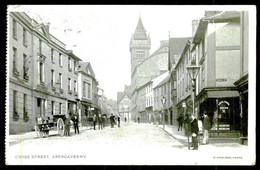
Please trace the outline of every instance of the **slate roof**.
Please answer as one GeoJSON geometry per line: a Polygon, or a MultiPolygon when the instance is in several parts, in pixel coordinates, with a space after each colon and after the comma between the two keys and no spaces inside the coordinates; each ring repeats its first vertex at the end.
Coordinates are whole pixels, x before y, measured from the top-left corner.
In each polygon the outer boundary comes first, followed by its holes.
{"type": "Polygon", "coordinates": [[[192,40],[192,37],[184,37],[180,38],[170,38],[169,44],[170,54],[170,62],[173,63],[177,63],[177,62],[185,47],[187,42],[189,41],[187,40],[192,40]]]}
{"type": "Polygon", "coordinates": [[[78,72],[85,72],[85,69],[88,68],[89,72],[88,74],[94,77],[95,79],[95,75],[90,63],[91,62],[84,62],[80,61],[79,64],[78,72]]]}
{"type": "Polygon", "coordinates": [[[170,77],[170,75],[166,75],[168,76],[166,77],[155,87],[153,88],[157,88],[165,84],[165,83],[169,81],[170,77]]]}
{"type": "Polygon", "coordinates": [[[125,95],[129,97],[129,99],[131,95],[129,94],[131,93],[130,89],[131,91],[130,86],[125,86],[124,92],[117,92],[117,103],[119,103],[125,96],[125,95]]]}

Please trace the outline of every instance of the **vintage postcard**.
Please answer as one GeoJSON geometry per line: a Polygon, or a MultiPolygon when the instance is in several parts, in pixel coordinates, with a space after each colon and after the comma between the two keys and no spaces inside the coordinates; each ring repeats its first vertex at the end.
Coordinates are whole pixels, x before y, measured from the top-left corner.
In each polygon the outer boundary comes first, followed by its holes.
{"type": "Polygon", "coordinates": [[[6,58],[7,60],[6,99],[5,118],[6,116],[5,165],[255,165],[256,157],[256,13],[256,7],[248,5],[242,6],[194,6],[154,5],[33,5],[8,5],[7,10],[6,58]]]}

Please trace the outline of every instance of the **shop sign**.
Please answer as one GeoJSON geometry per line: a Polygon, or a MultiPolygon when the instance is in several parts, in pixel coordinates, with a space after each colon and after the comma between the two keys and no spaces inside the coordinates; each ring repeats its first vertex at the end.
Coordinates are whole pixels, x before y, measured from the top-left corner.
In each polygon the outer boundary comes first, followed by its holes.
{"type": "Polygon", "coordinates": [[[216,79],[216,82],[223,82],[227,81],[227,79],[216,79]]]}
{"type": "Polygon", "coordinates": [[[220,101],[218,105],[219,105],[219,106],[223,104],[227,104],[229,107],[230,103],[226,101],[220,101]]]}
{"type": "Polygon", "coordinates": [[[186,107],[186,103],[184,101],[182,104],[182,107],[186,107]]]}

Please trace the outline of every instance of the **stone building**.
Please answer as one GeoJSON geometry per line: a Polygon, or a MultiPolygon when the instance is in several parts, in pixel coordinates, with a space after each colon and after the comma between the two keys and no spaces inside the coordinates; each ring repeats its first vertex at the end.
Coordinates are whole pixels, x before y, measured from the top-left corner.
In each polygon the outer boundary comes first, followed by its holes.
{"type": "Polygon", "coordinates": [[[145,122],[149,121],[149,117],[147,117],[147,112],[151,112],[152,110],[152,108],[150,107],[147,108],[147,98],[146,96],[147,90],[146,86],[152,83],[150,81],[145,84],[141,86],[137,89],[136,88],[137,96],[136,103],[137,107],[136,105],[137,114],[137,118],[139,117],[141,122],[145,122]]]}
{"type": "Polygon", "coordinates": [[[154,122],[156,121],[162,124],[163,122],[163,115],[164,115],[166,119],[166,116],[168,121],[168,114],[170,106],[171,108],[170,91],[170,81],[169,83],[170,73],[167,71],[162,74],[152,79],[152,99],[153,103],[152,107],[153,113],[152,118],[152,122],[154,122]],[[166,100],[165,106],[163,105],[162,100],[163,96],[166,100]]]}
{"type": "Polygon", "coordinates": [[[94,113],[98,113],[100,111],[100,107],[98,105],[98,81],[96,80],[94,72],[90,63],[91,62],[81,62],[79,63],[78,74],[78,83],[79,81],[78,88],[79,86],[78,92],[80,103],[80,111],[79,120],[81,120],[84,122],[87,118],[88,117],[93,116],[94,113]]]}
{"type": "Polygon", "coordinates": [[[169,109],[172,107],[171,94],[171,89],[170,76],[169,72],[165,72],[167,73],[167,76],[157,85],[153,88],[154,96],[154,110],[156,111],[160,111],[161,117],[165,116],[164,117],[165,124],[173,125],[172,124],[173,120],[173,116],[172,111],[171,113],[169,109]],[[165,98],[165,104],[164,106],[162,102],[163,98],[165,98]]]}
{"type": "MultiPolygon", "coordinates": [[[[33,130],[36,123],[36,118],[41,117],[45,119],[52,119],[54,115],[58,114],[63,115],[68,114],[70,115],[79,113],[79,104],[81,97],[81,86],[78,90],[79,85],[82,86],[78,79],[79,74],[77,70],[81,71],[80,75],[84,74],[82,70],[78,69],[80,59],[70,50],[66,50],[66,45],[49,33],[49,24],[45,25],[37,22],[29,17],[26,13],[20,12],[10,12],[8,15],[8,77],[7,99],[9,102],[9,106],[7,109],[9,124],[9,133],[19,133],[33,130]]],[[[92,105],[97,108],[96,90],[97,92],[97,82],[92,73],[88,76],[92,78],[91,99],[93,95],[92,105]]]]}
{"type": "Polygon", "coordinates": [[[130,96],[130,92],[131,92],[130,86],[126,86],[125,84],[124,91],[122,92],[117,92],[117,99],[118,113],[122,120],[126,118],[126,119],[129,123],[132,119],[131,108],[132,104],[130,96]]]}
{"type": "MultiPolygon", "coordinates": [[[[175,68],[178,61],[179,59],[179,63],[182,59],[180,58],[188,57],[184,55],[184,56],[181,55],[185,47],[187,42],[193,38],[189,37],[182,37],[180,38],[170,38],[169,41],[169,68],[168,68],[170,72],[170,85],[171,89],[170,94],[171,92],[171,98],[172,104],[169,108],[169,112],[171,119],[171,120],[170,124],[175,125],[177,125],[178,124],[177,119],[179,113],[183,112],[183,110],[177,110],[176,103],[177,105],[177,82],[180,83],[181,81],[179,77],[178,78],[178,82],[176,76],[176,72],[175,68]]],[[[195,29],[197,25],[193,25],[193,30],[195,30],[195,29]]]]}
{"type": "Polygon", "coordinates": [[[137,94],[137,89],[149,81],[150,81],[152,77],[160,75],[164,72],[168,70],[168,40],[161,41],[160,47],[153,53],[150,55],[151,40],[150,39],[149,35],[147,35],[143,25],[140,17],[134,34],[132,35],[130,43],[131,61],[131,96],[132,106],[131,110],[133,119],[137,119],[138,110],[137,109],[137,103],[136,103],[138,99],[137,94]]]}

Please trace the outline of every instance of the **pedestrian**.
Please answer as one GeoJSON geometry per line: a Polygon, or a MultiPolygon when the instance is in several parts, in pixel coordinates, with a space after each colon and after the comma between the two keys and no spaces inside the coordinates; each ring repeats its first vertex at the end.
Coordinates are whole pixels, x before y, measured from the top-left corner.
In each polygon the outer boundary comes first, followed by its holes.
{"type": "Polygon", "coordinates": [[[79,119],[78,121],[78,116],[76,114],[74,115],[72,120],[74,125],[75,133],[75,135],[77,131],[79,135],[79,129],[78,125],[79,119]]]}
{"type": "Polygon", "coordinates": [[[94,114],[93,119],[93,123],[94,129],[95,131],[96,121],[97,121],[96,114],[94,114]]]}
{"type": "Polygon", "coordinates": [[[206,111],[204,111],[203,116],[204,120],[203,118],[203,140],[202,144],[208,144],[209,136],[208,131],[210,130],[211,126],[211,122],[209,117],[208,116],[206,111]]]}
{"type": "Polygon", "coordinates": [[[102,118],[100,114],[98,114],[98,124],[99,130],[103,129],[102,126],[102,118]]]}
{"type": "Polygon", "coordinates": [[[125,116],[125,122],[127,122],[127,118],[125,116]]]}
{"type": "Polygon", "coordinates": [[[102,120],[103,129],[106,125],[106,117],[105,116],[101,116],[102,120]]]}
{"type": "Polygon", "coordinates": [[[140,118],[138,116],[138,124],[140,124],[140,118]]]}
{"type": "Polygon", "coordinates": [[[111,128],[115,127],[114,126],[114,117],[112,113],[110,117],[111,128]]]}
{"type": "Polygon", "coordinates": [[[184,119],[183,114],[180,114],[177,120],[178,122],[178,130],[179,132],[179,128],[182,132],[182,128],[184,119]]]}
{"type": "Polygon", "coordinates": [[[118,127],[120,127],[120,116],[118,116],[118,127]]]}
{"type": "Polygon", "coordinates": [[[189,140],[190,142],[189,138],[191,134],[191,121],[190,114],[188,113],[185,114],[184,122],[185,136],[187,136],[188,145],[188,149],[190,149],[190,143],[189,140]]]}
{"type": "Polygon", "coordinates": [[[70,127],[71,125],[69,115],[66,115],[65,124],[65,134],[66,138],[68,136],[70,136],[70,127]]]}
{"type": "Polygon", "coordinates": [[[198,126],[198,122],[194,115],[190,116],[192,117],[191,123],[191,127],[192,143],[192,148],[190,149],[194,150],[198,150],[198,137],[197,139],[199,130],[198,126]]]}

